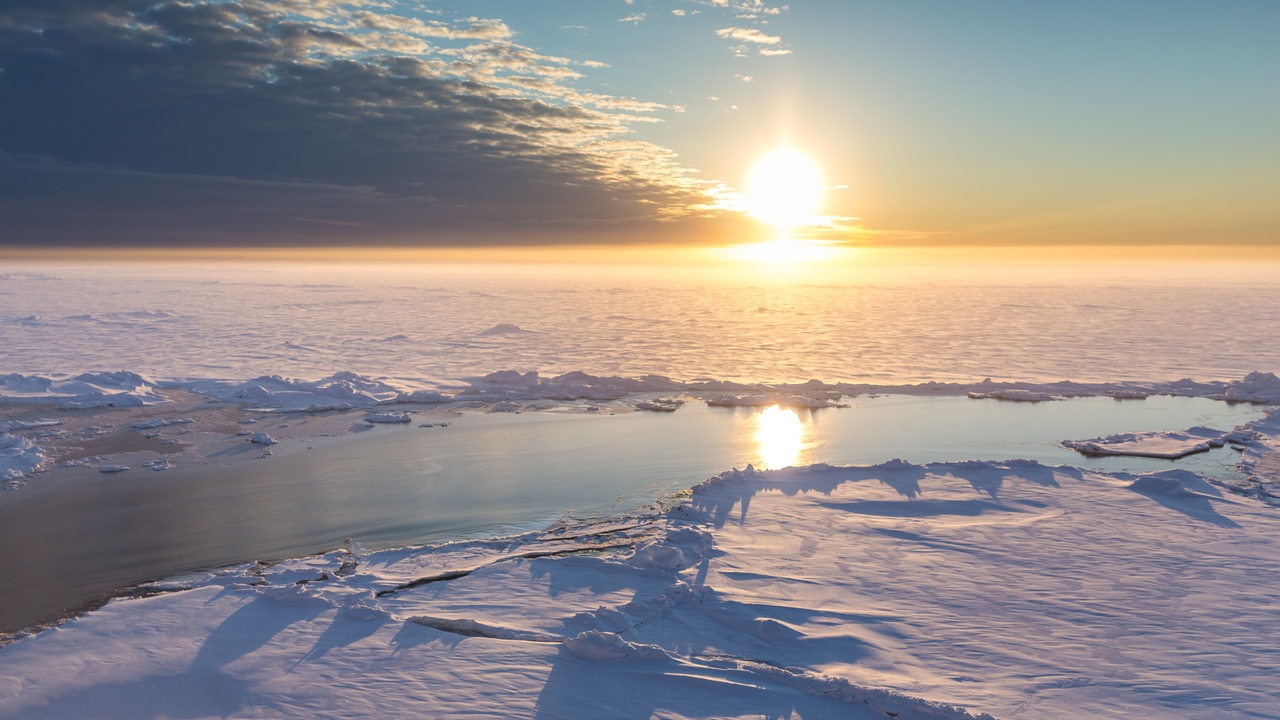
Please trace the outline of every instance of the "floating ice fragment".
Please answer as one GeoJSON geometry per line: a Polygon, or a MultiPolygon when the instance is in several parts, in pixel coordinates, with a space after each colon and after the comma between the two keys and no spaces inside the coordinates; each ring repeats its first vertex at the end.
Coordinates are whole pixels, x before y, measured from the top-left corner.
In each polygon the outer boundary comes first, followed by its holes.
{"type": "Polygon", "coordinates": [[[24,420],[18,419],[2,422],[0,422],[0,432],[7,432],[15,430],[23,430],[52,427],[64,424],[62,419],[42,419],[24,420]]]}
{"type": "Polygon", "coordinates": [[[260,432],[254,432],[250,437],[250,442],[256,444],[267,446],[277,444],[277,441],[271,436],[268,433],[259,431],[260,432]]]}
{"type": "Polygon", "coordinates": [[[1027,402],[1036,403],[1057,400],[1057,396],[1047,393],[1021,389],[1000,389],[987,392],[971,391],[966,394],[972,399],[991,399],[1014,402],[1027,402]]]}
{"type": "Polygon", "coordinates": [[[637,409],[655,412],[674,412],[685,403],[679,399],[654,399],[652,400],[636,402],[633,406],[637,409]]]}
{"type": "Polygon", "coordinates": [[[365,420],[370,423],[381,424],[392,424],[409,423],[413,420],[409,413],[391,412],[382,412],[380,413],[372,413],[366,416],[365,420]]]}
{"type": "Polygon", "coordinates": [[[1140,433],[1127,433],[1086,440],[1068,440],[1061,442],[1063,446],[1073,449],[1087,456],[1127,456],[1175,459],[1221,447],[1231,438],[1239,436],[1210,428],[1196,427],[1181,432],[1167,431],[1140,433]]]}
{"type": "Polygon", "coordinates": [[[109,474],[123,472],[129,470],[130,466],[118,465],[104,465],[99,468],[99,472],[109,474]]]}

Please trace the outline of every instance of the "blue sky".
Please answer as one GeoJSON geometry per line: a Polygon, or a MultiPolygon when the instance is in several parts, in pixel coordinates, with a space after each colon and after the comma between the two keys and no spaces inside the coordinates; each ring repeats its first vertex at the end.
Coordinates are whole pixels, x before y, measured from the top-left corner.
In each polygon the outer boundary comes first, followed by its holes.
{"type": "Polygon", "coordinates": [[[8,0],[0,12],[0,208],[6,245],[498,245],[734,242],[768,237],[736,198],[756,158],[786,143],[809,153],[828,182],[822,212],[805,234],[855,244],[1133,244],[1276,245],[1280,238],[1280,94],[1273,79],[1280,66],[1280,2],[1124,2],[647,0],[413,2],[264,0],[8,0]]]}

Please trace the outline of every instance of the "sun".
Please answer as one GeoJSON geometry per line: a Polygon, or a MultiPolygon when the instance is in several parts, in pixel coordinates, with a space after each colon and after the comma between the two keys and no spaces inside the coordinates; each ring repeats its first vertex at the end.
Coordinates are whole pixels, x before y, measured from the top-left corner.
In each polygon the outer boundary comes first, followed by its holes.
{"type": "Polygon", "coordinates": [[[751,216],[787,233],[797,227],[811,222],[821,206],[824,190],[822,174],[817,165],[804,153],[789,147],[784,147],[770,151],[758,159],[750,172],[746,196],[747,211],[751,216]]]}

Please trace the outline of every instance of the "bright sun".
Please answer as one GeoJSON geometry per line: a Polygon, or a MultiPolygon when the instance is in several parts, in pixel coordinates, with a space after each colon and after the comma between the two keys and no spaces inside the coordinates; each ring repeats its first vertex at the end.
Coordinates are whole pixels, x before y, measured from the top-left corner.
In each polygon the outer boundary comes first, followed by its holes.
{"type": "Polygon", "coordinates": [[[805,154],[793,149],[784,147],[771,151],[758,159],[750,174],[746,196],[748,212],[757,219],[770,224],[784,232],[811,221],[821,205],[824,188],[821,173],[816,164],[805,154]]]}

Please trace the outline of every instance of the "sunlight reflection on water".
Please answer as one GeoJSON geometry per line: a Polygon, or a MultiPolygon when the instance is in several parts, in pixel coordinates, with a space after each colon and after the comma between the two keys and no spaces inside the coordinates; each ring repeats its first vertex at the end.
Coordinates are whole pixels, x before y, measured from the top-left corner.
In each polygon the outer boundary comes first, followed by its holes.
{"type": "Polygon", "coordinates": [[[806,426],[794,410],[782,408],[775,404],[764,409],[756,418],[757,429],[755,437],[764,469],[774,469],[798,465],[808,432],[806,426]]]}

